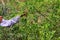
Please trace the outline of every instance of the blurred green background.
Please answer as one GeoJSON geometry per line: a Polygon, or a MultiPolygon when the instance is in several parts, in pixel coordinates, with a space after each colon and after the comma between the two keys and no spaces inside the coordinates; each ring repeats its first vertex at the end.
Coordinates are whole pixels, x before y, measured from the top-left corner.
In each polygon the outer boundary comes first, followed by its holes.
{"type": "Polygon", "coordinates": [[[60,40],[60,0],[0,0],[0,16],[1,14],[4,18],[5,19],[9,19],[19,14],[20,15],[26,13],[27,16],[25,16],[21,18],[20,18],[19,22],[10,27],[0,27],[0,40],[60,40]]]}

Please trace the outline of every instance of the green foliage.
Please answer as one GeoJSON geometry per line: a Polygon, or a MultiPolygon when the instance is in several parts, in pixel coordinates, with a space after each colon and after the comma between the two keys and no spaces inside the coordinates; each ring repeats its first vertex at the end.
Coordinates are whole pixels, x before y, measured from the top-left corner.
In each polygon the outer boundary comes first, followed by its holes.
{"type": "MultiPolygon", "coordinates": [[[[60,0],[27,0],[24,2],[19,1],[15,0],[11,0],[8,2],[6,2],[5,6],[7,7],[5,8],[9,8],[7,10],[7,14],[5,15],[3,15],[5,19],[9,19],[17,15],[17,14],[21,15],[22,14],[27,13],[27,17],[24,17],[20,18],[19,22],[10,27],[0,27],[0,40],[60,40],[60,0]]],[[[2,5],[0,8],[0,14],[1,14],[3,10],[2,9],[2,5]]]]}

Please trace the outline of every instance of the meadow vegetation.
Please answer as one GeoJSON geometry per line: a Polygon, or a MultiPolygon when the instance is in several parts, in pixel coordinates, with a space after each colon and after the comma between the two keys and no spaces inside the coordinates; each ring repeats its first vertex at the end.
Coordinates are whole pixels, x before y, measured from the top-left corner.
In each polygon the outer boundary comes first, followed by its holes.
{"type": "Polygon", "coordinates": [[[2,15],[5,19],[9,19],[19,14],[20,15],[24,14],[25,12],[26,14],[27,15],[19,19],[19,22],[10,27],[0,27],[0,40],[60,40],[60,0],[6,0],[4,1],[5,5],[4,6],[0,0],[0,15],[2,15]],[[3,7],[3,11],[2,9],[3,7]]]}

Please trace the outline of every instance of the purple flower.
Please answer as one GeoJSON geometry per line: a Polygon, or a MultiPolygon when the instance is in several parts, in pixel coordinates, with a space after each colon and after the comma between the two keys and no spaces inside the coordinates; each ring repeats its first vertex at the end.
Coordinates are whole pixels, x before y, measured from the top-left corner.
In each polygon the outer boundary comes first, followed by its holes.
{"type": "Polygon", "coordinates": [[[21,16],[16,16],[16,17],[11,18],[13,19],[7,20],[3,19],[1,23],[0,22],[0,26],[4,26],[5,27],[10,26],[18,22],[16,21],[19,21],[20,17],[21,16]]]}

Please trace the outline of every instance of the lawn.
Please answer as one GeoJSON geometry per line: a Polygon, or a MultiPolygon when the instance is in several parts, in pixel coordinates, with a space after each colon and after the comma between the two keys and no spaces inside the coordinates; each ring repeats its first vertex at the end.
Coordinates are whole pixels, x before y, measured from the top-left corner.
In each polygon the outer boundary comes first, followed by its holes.
{"type": "Polygon", "coordinates": [[[25,12],[26,16],[20,18],[18,23],[17,23],[10,27],[0,27],[0,40],[60,40],[60,0],[6,0],[2,0],[2,1],[1,0],[0,1],[0,16],[1,14],[4,18],[5,19],[10,19],[15,16],[19,14],[20,15],[24,14],[25,12]],[[3,1],[5,1],[3,2],[2,2],[3,1]]]}

